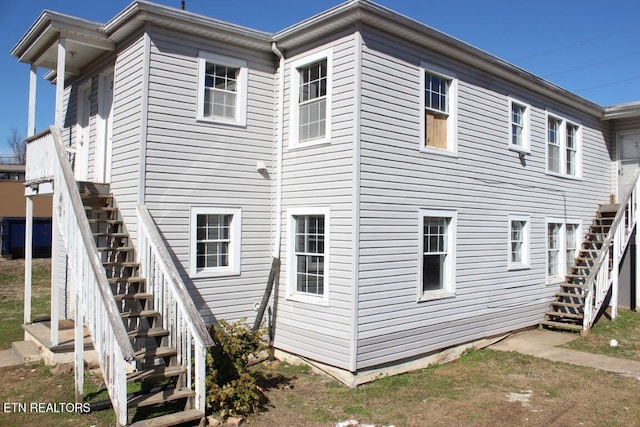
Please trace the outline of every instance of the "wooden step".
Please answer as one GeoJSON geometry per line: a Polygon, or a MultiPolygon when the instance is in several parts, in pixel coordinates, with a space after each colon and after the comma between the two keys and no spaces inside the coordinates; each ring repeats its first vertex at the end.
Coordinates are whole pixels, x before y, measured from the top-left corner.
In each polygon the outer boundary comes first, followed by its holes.
{"type": "Polygon", "coordinates": [[[124,300],[146,300],[150,299],[154,296],[153,295],[146,293],[134,293],[130,294],[119,294],[114,296],[116,302],[120,302],[124,300]]]}
{"type": "Polygon", "coordinates": [[[584,299],[585,297],[585,295],[581,293],[561,292],[559,292],[555,294],[558,297],[575,298],[579,298],[584,299]]]}
{"type": "Polygon", "coordinates": [[[563,302],[557,301],[553,301],[551,304],[555,306],[557,306],[569,308],[581,308],[585,305],[584,304],[574,303],[563,302]]]}
{"type": "Polygon", "coordinates": [[[158,312],[154,310],[144,310],[135,312],[128,311],[130,312],[124,312],[120,313],[120,317],[124,319],[131,318],[151,318],[155,317],[156,318],[161,316],[162,315],[158,312]]]}
{"type": "Polygon", "coordinates": [[[128,336],[130,339],[135,338],[153,338],[164,337],[169,335],[169,331],[163,328],[151,328],[149,329],[137,330],[129,331],[128,336]]]}
{"type": "Polygon", "coordinates": [[[111,225],[122,225],[124,221],[120,220],[107,219],[93,218],[88,218],[88,220],[90,224],[101,223],[105,223],[111,225]]]}
{"type": "Polygon", "coordinates": [[[542,325],[557,329],[561,329],[575,331],[580,331],[583,329],[582,325],[576,325],[578,324],[560,322],[547,320],[545,320],[541,322],[541,326],[542,325]]]}
{"type": "Polygon", "coordinates": [[[573,283],[564,283],[560,285],[562,288],[579,289],[585,291],[589,288],[586,285],[573,283]]]}
{"type": "Polygon", "coordinates": [[[204,413],[202,411],[195,409],[191,409],[185,411],[169,414],[154,418],[138,421],[130,425],[130,427],[170,427],[190,422],[194,422],[204,417],[204,413]]]}
{"type": "Polygon", "coordinates": [[[177,355],[177,349],[170,347],[157,347],[149,350],[145,349],[135,351],[134,356],[135,360],[142,361],[148,359],[163,358],[175,356],[177,355]]]}
{"type": "Polygon", "coordinates": [[[81,194],[90,195],[105,195],[109,194],[109,184],[103,183],[98,183],[87,181],[78,181],[78,189],[81,194]]]}
{"type": "Polygon", "coordinates": [[[616,214],[618,210],[620,205],[618,204],[600,204],[599,207],[598,212],[600,213],[604,213],[608,214],[612,213],[616,214]]]}
{"type": "Polygon", "coordinates": [[[165,366],[159,366],[141,371],[137,371],[127,374],[127,382],[142,381],[146,381],[154,379],[165,378],[169,378],[176,377],[185,373],[186,373],[186,368],[179,366],[173,366],[169,367],[165,366]]]}
{"type": "Polygon", "coordinates": [[[583,319],[584,315],[583,314],[563,313],[562,313],[551,311],[545,313],[546,316],[553,317],[567,318],[574,319],[583,319]]]}
{"type": "Polygon", "coordinates": [[[146,281],[145,278],[137,276],[133,276],[129,277],[118,277],[108,278],[108,280],[110,284],[124,283],[143,283],[146,281]]]}
{"type": "Polygon", "coordinates": [[[115,267],[132,268],[136,268],[140,266],[139,263],[132,261],[108,261],[101,264],[105,267],[115,267]]]}
{"type": "Polygon", "coordinates": [[[98,247],[97,250],[103,252],[131,252],[135,250],[135,248],[133,247],[124,246],[120,246],[118,247],[98,247]]]}
{"type": "Polygon", "coordinates": [[[189,398],[195,395],[195,392],[186,388],[180,389],[172,389],[133,397],[128,400],[128,408],[136,408],[148,406],[165,403],[171,401],[182,399],[189,398]]]}

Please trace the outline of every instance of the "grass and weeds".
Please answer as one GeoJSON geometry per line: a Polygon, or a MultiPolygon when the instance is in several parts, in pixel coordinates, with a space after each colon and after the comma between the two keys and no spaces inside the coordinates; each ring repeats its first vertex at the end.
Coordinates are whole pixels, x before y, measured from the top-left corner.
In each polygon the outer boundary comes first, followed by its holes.
{"type": "Polygon", "coordinates": [[[612,321],[603,316],[590,331],[589,335],[577,339],[565,345],[566,348],[632,360],[640,361],[640,313],[627,310],[619,310],[617,319],[612,321]],[[611,346],[610,343],[613,338],[617,341],[617,346],[611,346]]]}
{"type": "MultiPolygon", "coordinates": [[[[10,348],[12,342],[22,340],[24,336],[21,326],[24,319],[24,260],[2,260],[0,262],[0,350],[10,348]]],[[[33,261],[32,272],[32,318],[37,315],[47,315],[50,311],[50,286],[51,264],[50,259],[37,259],[33,261]]]]}

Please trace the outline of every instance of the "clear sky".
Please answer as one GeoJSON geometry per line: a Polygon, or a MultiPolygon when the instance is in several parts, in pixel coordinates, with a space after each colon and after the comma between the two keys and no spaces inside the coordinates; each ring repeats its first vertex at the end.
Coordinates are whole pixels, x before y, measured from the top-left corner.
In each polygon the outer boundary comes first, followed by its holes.
{"type": "MultiPolygon", "coordinates": [[[[538,0],[530,1],[494,0],[377,0],[380,4],[501,58],[603,106],[640,100],[640,0],[538,0]]],[[[0,68],[1,72],[0,123],[0,155],[10,152],[6,143],[14,127],[24,136],[27,130],[29,65],[18,62],[9,52],[44,9],[105,23],[126,7],[131,0],[0,0],[0,68]]],[[[238,0],[232,3],[212,0],[186,0],[187,10],[255,29],[272,32],[278,31],[338,4],[341,0],[238,0]]],[[[38,80],[36,127],[40,131],[52,124],[54,113],[54,87],[42,79],[38,80]]],[[[154,2],[180,8],[180,0],[155,0],[154,2]]]]}

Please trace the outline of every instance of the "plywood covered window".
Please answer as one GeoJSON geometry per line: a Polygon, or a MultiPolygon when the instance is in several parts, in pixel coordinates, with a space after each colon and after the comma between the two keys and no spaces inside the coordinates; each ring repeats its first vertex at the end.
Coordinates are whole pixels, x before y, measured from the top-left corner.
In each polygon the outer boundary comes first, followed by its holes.
{"type": "Polygon", "coordinates": [[[421,69],[422,98],[421,108],[422,138],[421,146],[425,151],[436,150],[440,152],[456,152],[457,114],[457,80],[452,73],[439,67],[423,63],[421,69]]]}

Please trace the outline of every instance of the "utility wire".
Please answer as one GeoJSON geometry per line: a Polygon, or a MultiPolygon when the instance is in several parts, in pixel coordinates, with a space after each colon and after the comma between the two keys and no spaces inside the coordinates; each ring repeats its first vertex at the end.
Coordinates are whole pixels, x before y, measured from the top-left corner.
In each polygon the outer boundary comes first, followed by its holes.
{"type": "Polygon", "coordinates": [[[592,41],[608,37],[612,35],[620,33],[630,29],[635,28],[640,26],[640,24],[637,24],[626,27],[607,33],[591,37],[577,42],[572,44],[563,46],[533,54],[510,61],[514,63],[521,61],[557,52],[570,48],[591,42],[592,41]]]}
{"type": "Polygon", "coordinates": [[[613,58],[607,59],[600,61],[576,67],[569,69],[563,71],[557,72],[543,76],[545,78],[559,75],[574,71],[579,70],[606,63],[611,62],[631,56],[640,53],[640,50],[613,58]]]}
{"type": "Polygon", "coordinates": [[[609,83],[599,85],[579,90],[575,91],[578,93],[586,92],[592,90],[600,88],[614,85],[634,80],[639,79],[640,79],[640,75],[638,75],[633,77],[609,83]]]}

